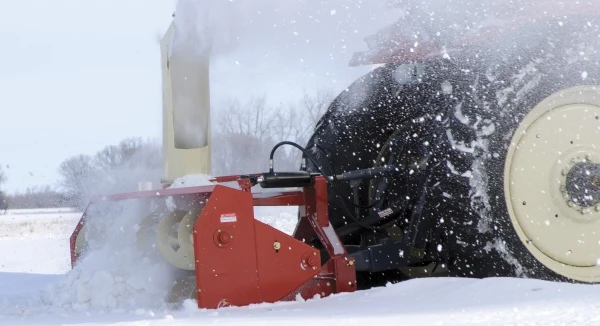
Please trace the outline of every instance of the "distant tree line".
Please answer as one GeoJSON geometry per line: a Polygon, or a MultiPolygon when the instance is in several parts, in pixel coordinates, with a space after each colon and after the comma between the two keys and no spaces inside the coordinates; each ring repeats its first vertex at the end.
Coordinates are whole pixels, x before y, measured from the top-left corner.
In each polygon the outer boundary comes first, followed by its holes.
{"type": "Polygon", "coordinates": [[[109,194],[119,192],[137,191],[140,181],[149,181],[155,184],[160,182],[162,162],[161,151],[161,145],[158,141],[146,140],[139,138],[131,138],[122,141],[117,145],[110,145],[98,152],[94,156],[86,155],[78,155],[67,159],[61,163],[58,170],[60,177],[59,186],[68,200],[67,202],[71,207],[84,208],[93,196],[109,194]]]}
{"type": "MultiPolygon", "coordinates": [[[[4,192],[0,191],[0,213],[2,213],[7,209],[8,205],[8,200],[6,195],[4,192]]],[[[6,176],[2,168],[2,166],[0,166],[0,187],[4,184],[6,180],[6,176]]]]}
{"type": "MultiPolygon", "coordinates": [[[[134,191],[138,189],[138,181],[144,181],[159,182],[162,163],[160,142],[155,140],[144,140],[139,137],[122,140],[119,144],[107,146],[93,155],[78,155],[68,158],[60,164],[58,171],[61,179],[55,187],[47,186],[29,188],[22,192],[7,195],[0,193],[0,214],[3,210],[2,201],[10,209],[41,208],[54,207],[72,207],[83,209],[93,196],[125,191],[134,191]]],[[[0,185],[6,180],[2,177],[0,185]]]]}
{"type": "MultiPolygon", "coordinates": [[[[284,104],[270,104],[266,96],[258,96],[242,104],[237,100],[232,100],[224,107],[216,108],[212,131],[212,175],[220,175],[265,172],[268,168],[268,156],[274,145],[279,141],[288,140],[304,145],[312,133],[316,124],[334,98],[331,92],[321,90],[311,95],[306,93],[297,101],[284,104]]],[[[68,158],[60,164],[58,171],[60,178],[56,188],[51,186],[31,188],[22,193],[17,193],[5,196],[0,192],[0,213],[3,207],[3,197],[10,208],[73,207],[83,209],[93,196],[121,192],[137,191],[139,181],[151,181],[155,186],[159,184],[162,171],[162,144],[157,140],[145,140],[138,137],[122,140],[119,144],[105,147],[94,155],[78,155],[68,158]]],[[[301,153],[294,148],[281,148],[275,157],[277,170],[297,170],[300,165],[301,153]]],[[[0,187],[7,178],[0,167],[0,187]]]]}
{"type": "Polygon", "coordinates": [[[60,207],[65,207],[69,206],[69,199],[65,194],[54,189],[50,186],[44,186],[40,187],[34,187],[28,188],[23,192],[17,192],[6,196],[6,204],[5,208],[8,208],[9,202],[11,208],[19,208],[23,209],[28,208],[37,208],[60,207]]]}

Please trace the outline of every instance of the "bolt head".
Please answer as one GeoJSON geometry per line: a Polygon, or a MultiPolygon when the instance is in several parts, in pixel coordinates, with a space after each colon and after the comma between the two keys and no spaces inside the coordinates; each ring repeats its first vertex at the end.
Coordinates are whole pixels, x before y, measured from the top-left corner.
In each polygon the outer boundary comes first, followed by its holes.
{"type": "Polygon", "coordinates": [[[222,243],[227,243],[229,242],[231,238],[228,232],[223,232],[219,234],[219,241],[222,243]]]}
{"type": "Polygon", "coordinates": [[[276,242],[273,243],[273,247],[275,250],[279,250],[281,248],[281,244],[280,243],[276,241],[276,242]]]}

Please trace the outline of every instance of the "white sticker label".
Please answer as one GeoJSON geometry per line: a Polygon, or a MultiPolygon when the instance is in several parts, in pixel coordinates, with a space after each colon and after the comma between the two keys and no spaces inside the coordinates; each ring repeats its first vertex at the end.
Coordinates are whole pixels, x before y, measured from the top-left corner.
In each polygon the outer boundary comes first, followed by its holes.
{"type": "Polygon", "coordinates": [[[220,218],[220,222],[223,223],[228,223],[235,222],[237,221],[237,217],[235,213],[229,213],[225,214],[222,214],[220,218]]]}
{"type": "Polygon", "coordinates": [[[378,215],[382,218],[386,217],[392,214],[393,212],[394,211],[390,208],[388,208],[386,209],[378,212],[378,215]]]}

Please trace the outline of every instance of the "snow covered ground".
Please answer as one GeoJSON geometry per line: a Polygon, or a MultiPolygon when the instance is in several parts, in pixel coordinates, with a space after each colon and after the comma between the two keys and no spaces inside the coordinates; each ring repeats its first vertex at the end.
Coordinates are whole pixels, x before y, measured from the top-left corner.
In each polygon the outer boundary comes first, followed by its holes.
{"type": "MultiPolygon", "coordinates": [[[[445,278],[414,280],[381,288],[349,294],[339,294],[332,297],[303,301],[225,308],[217,310],[198,310],[193,302],[187,302],[181,310],[162,308],[137,308],[68,310],[51,303],[49,299],[60,299],[56,289],[57,283],[64,287],[59,290],[67,292],[71,289],[64,288],[65,280],[70,278],[68,238],[80,214],[66,211],[47,211],[43,212],[15,212],[9,215],[0,215],[0,321],[0,325],[205,325],[304,325],[312,323],[327,323],[337,325],[361,325],[366,323],[382,325],[600,325],[600,286],[563,284],[521,279],[497,278],[481,280],[445,278]]],[[[277,210],[267,208],[257,212],[263,221],[288,232],[292,232],[294,216],[289,209],[277,210]]]]}
{"type": "MultiPolygon", "coordinates": [[[[20,273],[53,274],[65,273],[70,267],[69,248],[69,238],[77,222],[81,218],[81,213],[68,209],[64,209],[38,210],[8,210],[5,215],[0,215],[0,272],[20,273]]],[[[5,281],[1,278],[0,282],[5,281]]]]}

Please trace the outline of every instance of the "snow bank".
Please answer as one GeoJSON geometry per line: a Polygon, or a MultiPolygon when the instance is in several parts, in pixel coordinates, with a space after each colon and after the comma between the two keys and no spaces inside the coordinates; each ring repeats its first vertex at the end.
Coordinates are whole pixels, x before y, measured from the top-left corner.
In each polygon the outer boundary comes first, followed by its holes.
{"type": "Polygon", "coordinates": [[[254,210],[255,218],[260,221],[273,227],[287,234],[292,234],[295,229],[297,223],[298,215],[298,206],[279,206],[277,207],[265,206],[263,207],[255,207],[254,210]]]}
{"type": "MultiPolygon", "coordinates": [[[[298,325],[330,323],[334,320],[336,325],[399,325],[399,320],[404,324],[431,325],[597,325],[600,319],[596,311],[600,297],[597,286],[546,282],[534,280],[505,278],[475,279],[431,278],[413,280],[370,290],[302,301],[252,305],[245,307],[229,307],[216,310],[199,310],[193,302],[188,302],[182,311],[137,309],[129,312],[105,314],[89,311],[80,313],[60,314],[55,311],[36,316],[14,316],[16,302],[11,299],[10,304],[0,308],[0,323],[8,325],[132,325],[221,325],[298,325]]],[[[44,280],[26,275],[5,276],[0,274],[1,297],[7,292],[13,292],[16,283],[31,283],[40,284],[44,280]]]]}
{"type": "Polygon", "coordinates": [[[6,215],[0,215],[0,263],[0,272],[22,272],[44,274],[61,274],[70,269],[69,238],[82,214],[72,209],[39,209],[34,210],[9,210],[6,215]],[[54,257],[51,259],[43,259],[47,257],[54,257]]]}
{"type": "Polygon", "coordinates": [[[85,234],[89,247],[89,251],[73,270],[69,271],[61,281],[50,286],[37,297],[31,310],[72,311],[107,311],[134,310],[140,308],[154,308],[167,307],[163,299],[175,277],[174,268],[155,255],[138,250],[136,240],[139,223],[143,217],[141,203],[134,201],[112,202],[107,205],[99,204],[96,212],[93,206],[86,226],[87,230],[85,234]],[[103,215],[94,215],[100,211],[103,215]]]}

